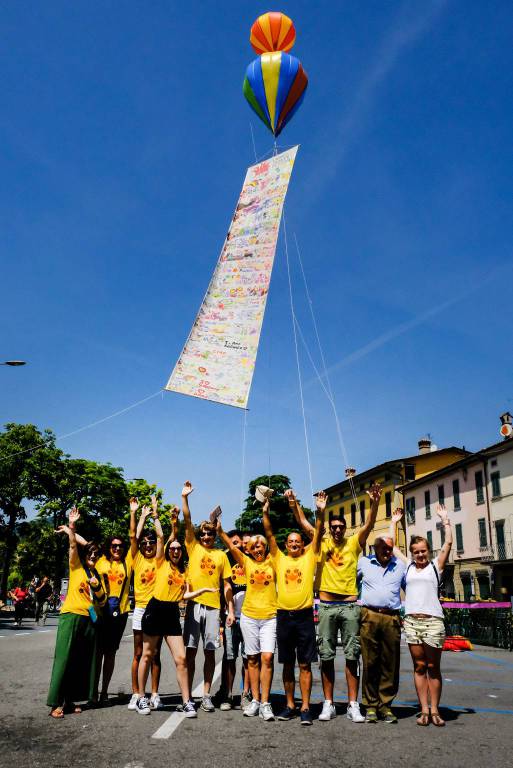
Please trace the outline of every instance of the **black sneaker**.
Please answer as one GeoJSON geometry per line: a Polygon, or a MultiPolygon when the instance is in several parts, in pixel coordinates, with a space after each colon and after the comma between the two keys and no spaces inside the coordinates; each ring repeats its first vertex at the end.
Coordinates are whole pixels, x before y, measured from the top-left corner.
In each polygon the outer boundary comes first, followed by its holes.
{"type": "Polygon", "coordinates": [[[300,715],[301,726],[302,725],[312,725],[312,717],[309,709],[305,710],[301,710],[300,715]]]}
{"type": "Polygon", "coordinates": [[[289,721],[297,715],[297,709],[286,706],[277,716],[277,719],[283,721],[289,721]]]}

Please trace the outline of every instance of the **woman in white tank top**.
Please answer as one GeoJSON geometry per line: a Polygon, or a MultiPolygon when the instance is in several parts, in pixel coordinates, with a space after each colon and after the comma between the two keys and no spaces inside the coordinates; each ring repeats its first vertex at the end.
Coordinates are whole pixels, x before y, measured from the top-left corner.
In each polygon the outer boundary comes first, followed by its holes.
{"type": "MultiPolygon", "coordinates": [[[[411,561],[408,565],[403,584],[405,591],[405,613],[404,628],[414,667],[414,682],[421,710],[417,718],[417,725],[426,726],[431,722],[437,726],[444,726],[445,722],[441,717],[438,710],[442,687],[440,663],[445,633],[442,608],[439,598],[439,589],[441,577],[452,546],[452,529],[444,505],[438,505],[436,510],[444,528],[445,542],[438,556],[433,560],[429,542],[422,536],[412,536],[410,544],[411,561]]],[[[396,554],[408,562],[399,550],[395,550],[396,554]]]]}

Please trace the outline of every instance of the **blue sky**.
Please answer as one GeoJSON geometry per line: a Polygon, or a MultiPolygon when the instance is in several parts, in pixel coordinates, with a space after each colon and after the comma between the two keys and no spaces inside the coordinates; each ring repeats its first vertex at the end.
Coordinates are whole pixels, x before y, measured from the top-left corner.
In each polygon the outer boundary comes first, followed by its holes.
{"type": "MultiPolygon", "coordinates": [[[[246,105],[240,90],[246,66],[255,57],[248,40],[251,22],[269,7],[254,2],[107,2],[71,3],[41,3],[2,6],[0,156],[1,359],[22,358],[31,363],[23,369],[0,368],[1,421],[32,422],[64,435],[156,393],[165,383],[190,328],[216,262],[245,173],[254,158],[250,124],[259,156],[271,150],[272,138],[246,105]]],[[[286,206],[289,241],[297,234],[351,464],[360,469],[387,459],[415,452],[418,438],[429,432],[440,447],[455,444],[474,449],[498,440],[498,413],[513,408],[511,370],[513,265],[512,260],[513,11],[510,3],[463,1],[352,2],[283,2],[279,8],[293,17],[298,35],[295,50],[311,79],[304,104],[278,140],[281,145],[301,144],[286,206]]],[[[124,467],[127,477],[144,477],[164,487],[168,500],[177,500],[182,481],[190,477],[197,489],[191,505],[196,519],[220,502],[229,523],[239,511],[241,483],[267,471],[288,474],[306,503],[310,494],[283,249],[280,239],[247,418],[245,466],[242,460],[243,412],[166,392],[105,423],[60,441],[64,451],[124,467]]],[[[302,349],[305,397],[314,486],[327,486],[342,478],[344,467],[331,408],[302,349]]],[[[298,313],[312,355],[319,360],[294,251],[290,248],[298,313]]]]}

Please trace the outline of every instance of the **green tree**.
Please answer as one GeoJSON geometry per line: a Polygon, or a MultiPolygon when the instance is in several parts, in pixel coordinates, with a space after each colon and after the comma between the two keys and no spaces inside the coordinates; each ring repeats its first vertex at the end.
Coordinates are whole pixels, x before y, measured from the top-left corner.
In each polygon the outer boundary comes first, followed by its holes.
{"type": "MultiPolygon", "coordinates": [[[[271,500],[270,516],[276,540],[279,546],[283,545],[288,534],[292,531],[298,531],[298,527],[289,506],[287,499],[284,495],[285,490],[291,487],[290,479],[284,475],[265,475],[256,478],[249,483],[249,494],[246,499],[244,511],[236,521],[236,526],[242,530],[248,530],[252,533],[263,533],[261,517],[261,504],[255,500],[255,490],[258,485],[264,485],[274,489],[274,494],[271,500]]],[[[308,519],[313,520],[313,514],[310,509],[303,507],[308,519]]]]}
{"type": "Polygon", "coordinates": [[[62,453],[55,445],[55,435],[49,430],[41,431],[33,424],[5,424],[5,431],[0,434],[0,534],[3,543],[2,552],[2,572],[0,582],[0,597],[5,600],[9,573],[17,541],[16,528],[18,523],[26,518],[24,503],[27,499],[42,501],[55,493],[60,474],[62,453]]]}

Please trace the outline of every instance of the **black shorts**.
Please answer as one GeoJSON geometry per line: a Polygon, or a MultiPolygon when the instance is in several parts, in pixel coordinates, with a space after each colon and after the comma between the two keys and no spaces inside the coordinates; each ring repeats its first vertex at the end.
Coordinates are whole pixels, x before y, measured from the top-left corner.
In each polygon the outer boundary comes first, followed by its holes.
{"type": "Polygon", "coordinates": [[[313,611],[313,607],[300,610],[290,611],[278,609],[277,614],[277,632],[278,662],[284,664],[295,664],[296,658],[299,663],[310,663],[317,660],[317,647],[313,611]]]}
{"type": "Polygon", "coordinates": [[[105,652],[116,652],[118,649],[127,624],[128,613],[119,613],[116,617],[103,615],[99,623],[99,640],[101,650],[105,652]]]}
{"type": "Polygon", "coordinates": [[[182,636],[182,631],[180,617],[179,604],[176,602],[162,601],[155,598],[151,598],[147,605],[141,621],[141,625],[143,633],[150,636],[182,636]]]}

